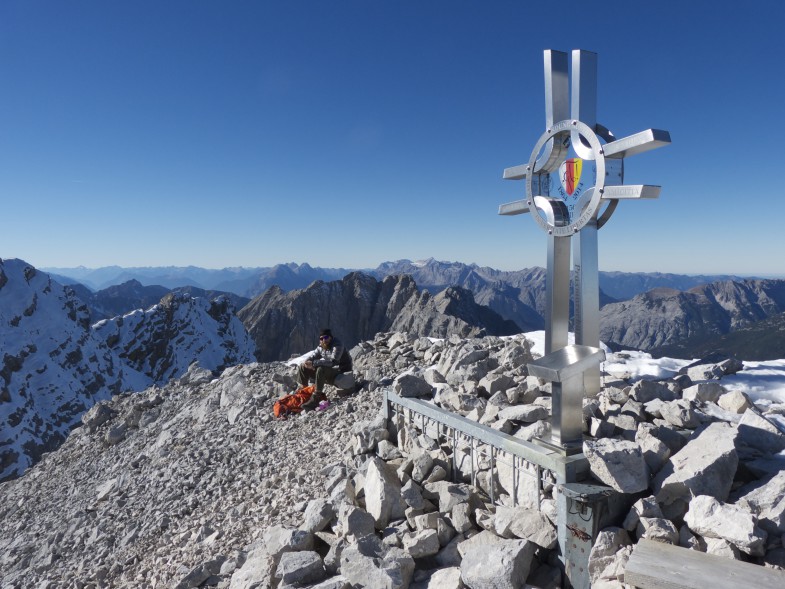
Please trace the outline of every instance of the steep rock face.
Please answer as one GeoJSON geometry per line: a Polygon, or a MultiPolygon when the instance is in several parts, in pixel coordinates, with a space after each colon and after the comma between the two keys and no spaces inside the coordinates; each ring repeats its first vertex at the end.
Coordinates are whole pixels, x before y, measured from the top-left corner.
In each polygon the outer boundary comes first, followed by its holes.
{"type": "Polygon", "coordinates": [[[271,288],[240,311],[238,315],[255,341],[257,358],[261,361],[280,360],[316,347],[315,339],[320,328],[329,326],[348,348],[388,329],[405,330],[420,336],[444,337],[452,332],[466,336],[484,333],[497,335],[521,332],[515,324],[504,320],[491,310],[476,304],[470,292],[464,289],[451,288],[433,298],[427,291],[419,292],[415,283],[409,275],[390,275],[381,281],[364,274],[355,272],[338,281],[326,282],[317,281],[304,290],[285,293],[278,287],[271,288]]]}
{"type": "Polygon", "coordinates": [[[474,337],[488,333],[495,335],[509,335],[520,333],[521,329],[512,321],[502,319],[497,313],[476,303],[470,290],[458,287],[449,287],[432,298],[427,291],[423,291],[412,298],[393,323],[391,329],[395,331],[403,331],[423,336],[436,337],[446,337],[453,334],[463,337],[474,337]]]}
{"type": "Polygon", "coordinates": [[[545,287],[546,270],[538,267],[508,272],[485,267],[454,262],[441,262],[432,258],[421,262],[402,260],[382,264],[371,273],[378,278],[398,274],[410,275],[421,289],[426,289],[433,293],[437,293],[451,286],[460,286],[473,292],[477,303],[488,306],[506,319],[512,320],[523,329],[540,329],[544,324],[542,317],[546,311],[545,287]]]}
{"type": "Polygon", "coordinates": [[[674,343],[651,351],[658,355],[679,358],[700,358],[715,353],[736,357],[740,360],[773,360],[785,357],[785,313],[780,313],[768,318],[740,328],[732,332],[716,336],[697,336],[684,341],[674,343]]]}
{"type": "Polygon", "coordinates": [[[21,260],[0,260],[0,425],[0,481],[16,476],[47,452],[58,446],[86,409],[122,390],[147,386],[147,379],[126,366],[90,329],[89,309],[68,289],[21,260]]]}
{"type": "Polygon", "coordinates": [[[162,384],[185,373],[191,363],[196,362],[204,368],[215,371],[221,371],[228,366],[253,361],[254,343],[234,313],[234,308],[227,297],[219,297],[211,301],[203,298],[195,298],[183,293],[169,293],[157,304],[146,310],[136,310],[130,313],[97,323],[94,327],[96,334],[128,365],[150,377],[153,383],[162,384]]]}
{"type": "Polygon", "coordinates": [[[238,312],[240,318],[256,344],[256,354],[260,362],[288,358],[291,354],[300,353],[313,348],[320,328],[329,326],[347,347],[388,328],[407,302],[417,294],[417,286],[410,277],[389,277],[380,282],[367,275],[355,272],[338,281],[328,282],[316,281],[303,290],[285,292],[275,285],[238,312]]]}
{"type": "Polygon", "coordinates": [[[512,321],[524,331],[532,331],[544,329],[545,323],[543,316],[537,310],[539,304],[544,305],[544,289],[537,288],[529,290],[519,287],[509,286],[498,282],[490,286],[484,287],[475,292],[474,298],[477,303],[491,309],[504,318],[512,321]]]}
{"type": "Polygon", "coordinates": [[[637,296],[628,301],[606,305],[601,310],[601,338],[605,341],[645,350],[653,350],[690,338],[704,338],[724,334],[785,311],[785,280],[745,280],[717,282],[694,288],[686,292],[663,288],[659,288],[637,296]]]}

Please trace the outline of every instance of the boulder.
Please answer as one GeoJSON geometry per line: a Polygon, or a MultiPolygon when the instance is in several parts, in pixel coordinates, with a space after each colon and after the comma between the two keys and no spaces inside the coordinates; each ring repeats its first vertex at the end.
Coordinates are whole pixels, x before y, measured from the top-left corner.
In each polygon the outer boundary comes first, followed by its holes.
{"type": "Polygon", "coordinates": [[[433,529],[424,529],[404,534],[402,541],[403,549],[409,553],[414,558],[421,558],[437,554],[441,548],[438,536],[437,530],[433,529]]]}
{"type": "Polygon", "coordinates": [[[629,557],[629,553],[627,549],[631,544],[630,537],[624,529],[615,527],[611,527],[601,530],[597,535],[589,556],[589,574],[593,588],[601,581],[610,580],[616,580],[618,571],[623,571],[623,567],[629,557]]]}
{"type": "Polygon", "coordinates": [[[460,567],[456,566],[450,566],[452,567],[443,568],[435,571],[430,577],[427,584],[423,589],[460,589],[466,586],[461,583],[461,574],[460,567]]]}
{"type": "Polygon", "coordinates": [[[717,403],[721,408],[731,413],[742,414],[751,407],[751,403],[748,397],[742,392],[738,390],[733,390],[720,396],[717,403]]]}
{"type": "Polygon", "coordinates": [[[682,399],[664,403],[660,406],[659,411],[663,419],[670,424],[676,427],[681,428],[694,429],[700,425],[700,419],[697,413],[689,401],[682,399]]]}
{"type": "Polygon", "coordinates": [[[375,456],[370,462],[367,470],[365,482],[365,499],[367,512],[374,517],[377,529],[383,529],[391,519],[399,518],[403,516],[405,504],[401,495],[401,487],[400,482],[395,473],[385,462],[375,456]]]}
{"type": "Polygon", "coordinates": [[[264,547],[260,547],[250,552],[242,566],[233,572],[229,585],[229,589],[271,589],[273,584],[272,573],[275,566],[275,559],[266,551],[264,547]]]}
{"type": "Polygon", "coordinates": [[[648,488],[649,484],[649,470],[640,447],[634,442],[609,438],[592,441],[584,441],[583,450],[588,461],[592,474],[604,483],[623,493],[637,493],[648,488]]]}
{"type": "Polygon", "coordinates": [[[489,396],[492,396],[496,393],[506,391],[506,390],[516,386],[516,381],[509,374],[490,374],[479,380],[479,386],[483,387],[487,392],[489,396]]]}
{"type": "Polygon", "coordinates": [[[771,421],[751,408],[745,411],[738,425],[738,431],[740,440],[746,445],[768,454],[776,454],[785,448],[785,434],[771,421]]]}
{"type": "Polygon", "coordinates": [[[409,373],[404,373],[395,378],[393,385],[394,392],[402,397],[431,397],[433,393],[433,387],[425,378],[409,373]]]}
{"type": "Polygon", "coordinates": [[[641,449],[645,461],[652,475],[658,473],[668,460],[671,455],[670,448],[661,440],[654,435],[653,431],[654,427],[647,423],[640,423],[636,432],[635,441],[641,449]]]}
{"type": "Polygon", "coordinates": [[[674,400],[675,396],[674,392],[668,388],[665,384],[660,382],[647,380],[640,380],[634,384],[630,392],[630,397],[637,401],[645,404],[655,399],[666,401],[674,400]]]}
{"type": "Polygon", "coordinates": [[[285,585],[301,586],[319,581],[323,579],[325,575],[325,569],[321,558],[318,553],[311,551],[304,551],[300,552],[291,552],[282,554],[275,572],[275,578],[285,585]]]}
{"type": "Polygon", "coordinates": [[[552,549],[557,543],[557,533],[555,527],[545,515],[535,510],[521,507],[513,507],[497,506],[494,522],[494,526],[496,533],[504,538],[516,538],[528,540],[545,549],[552,549]]]}
{"type": "Polygon", "coordinates": [[[501,410],[497,417],[502,420],[518,421],[527,423],[531,423],[549,418],[549,411],[544,407],[537,405],[515,405],[501,410]]]}
{"type": "Polygon", "coordinates": [[[717,402],[721,395],[725,394],[727,391],[719,382],[711,381],[712,382],[701,383],[690,386],[682,391],[682,398],[689,401],[698,402],[717,402]]]}
{"type": "Polygon", "coordinates": [[[269,527],[265,530],[263,536],[264,546],[267,553],[276,558],[286,552],[312,550],[313,546],[314,538],[313,534],[304,530],[297,530],[284,527],[279,525],[269,527]]]}
{"type": "Polygon", "coordinates": [[[376,521],[373,516],[364,510],[348,504],[343,504],[339,510],[338,519],[339,528],[344,536],[353,536],[356,538],[361,538],[373,534],[375,530],[375,525],[376,521]]]}
{"type": "Polygon", "coordinates": [[[739,498],[736,504],[749,510],[758,517],[759,526],[771,534],[778,535],[785,534],[785,470],[763,481],[758,481],[739,498]]]}
{"type": "Polygon", "coordinates": [[[691,497],[698,495],[710,495],[721,501],[727,499],[739,461],[735,446],[736,431],[734,427],[725,423],[713,423],[702,430],[678,452],[671,459],[655,477],[651,485],[659,503],[667,505],[673,505],[675,510],[683,514],[691,497]]]}
{"type": "Polygon", "coordinates": [[[440,481],[433,483],[428,483],[425,487],[424,497],[431,500],[438,500],[438,508],[440,512],[444,513],[452,511],[453,507],[462,503],[466,503],[472,506],[480,506],[481,502],[475,491],[470,485],[459,483],[453,483],[446,481],[440,481]]]}
{"type": "Polygon", "coordinates": [[[356,544],[347,546],[341,553],[340,568],[341,574],[350,584],[381,589],[407,589],[411,581],[415,566],[414,559],[405,551],[399,548],[385,546],[376,536],[369,536],[360,540],[356,544]]]}
{"type": "Polygon", "coordinates": [[[307,506],[303,518],[303,522],[298,529],[303,530],[311,533],[323,530],[335,516],[335,513],[331,503],[327,499],[319,498],[310,501],[307,506]]]}
{"type": "Polygon", "coordinates": [[[692,499],[689,505],[689,509],[685,516],[685,522],[692,531],[706,538],[718,538],[730,542],[740,550],[753,556],[763,556],[765,553],[767,533],[757,526],[757,519],[746,510],[736,505],[722,503],[713,497],[706,495],[699,495],[692,499]]]}
{"type": "Polygon", "coordinates": [[[531,568],[533,556],[536,548],[534,543],[523,540],[503,540],[493,545],[474,545],[464,555],[461,564],[461,580],[472,589],[519,589],[523,586],[531,568]]]}
{"type": "Polygon", "coordinates": [[[676,527],[670,520],[660,517],[641,517],[637,526],[637,535],[638,539],[648,539],[674,545],[678,545],[679,541],[679,532],[676,527]]]}
{"type": "Polygon", "coordinates": [[[654,496],[648,497],[637,500],[626,517],[623,524],[624,529],[630,532],[635,531],[641,518],[664,518],[663,514],[654,496]]]}

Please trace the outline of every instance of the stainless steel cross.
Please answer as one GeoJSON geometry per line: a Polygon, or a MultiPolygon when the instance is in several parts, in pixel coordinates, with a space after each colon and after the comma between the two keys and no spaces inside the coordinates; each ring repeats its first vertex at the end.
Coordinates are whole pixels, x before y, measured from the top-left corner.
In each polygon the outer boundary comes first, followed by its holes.
{"type": "MultiPolygon", "coordinates": [[[[619,139],[596,121],[597,91],[597,54],[582,50],[573,50],[571,84],[568,69],[568,53],[546,49],[544,55],[546,130],[535,146],[528,163],[505,169],[504,179],[526,180],[526,199],[499,205],[499,215],[514,215],[531,212],[536,222],[548,234],[546,297],[546,332],[545,353],[549,354],[565,347],[568,339],[571,241],[574,234],[574,295],[576,344],[599,348],[599,295],[597,231],[608,221],[620,200],[658,198],[660,186],[623,184],[624,158],[670,144],[668,131],[650,129],[619,139]]],[[[588,370],[584,378],[587,394],[597,394],[600,389],[599,367],[588,370]]]]}

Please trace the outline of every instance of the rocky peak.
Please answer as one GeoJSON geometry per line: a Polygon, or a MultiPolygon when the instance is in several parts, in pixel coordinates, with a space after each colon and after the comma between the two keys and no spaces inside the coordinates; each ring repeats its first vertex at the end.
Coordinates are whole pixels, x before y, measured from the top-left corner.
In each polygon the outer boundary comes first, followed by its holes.
{"type": "Polygon", "coordinates": [[[512,322],[505,322],[494,312],[475,303],[471,292],[461,288],[453,288],[433,298],[427,291],[419,292],[413,278],[408,275],[389,275],[380,281],[366,273],[352,272],[340,280],[326,282],[317,280],[305,289],[287,292],[275,287],[269,289],[242,309],[238,315],[256,343],[256,354],[259,361],[281,360],[314,348],[316,344],[316,336],[321,328],[330,327],[346,346],[350,347],[361,341],[372,338],[377,333],[392,330],[406,331],[424,336],[443,337],[451,333],[467,336],[483,333],[494,334],[516,333],[520,331],[512,322]]]}
{"type": "Polygon", "coordinates": [[[84,411],[96,403],[126,388],[143,387],[148,384],[131,370],[127,370],[116,354],[104,346],[90,329],[88,309],[72,292],[23,261],[12,259],[0,261],[0,274],[4,277],[0,291],[0,341],[2,345],[0,364],[0,421],[3,425],[0,431],[0,480],[18,475],[44,453],[59,445],[84,411]]]}
{"type": "Polygon", "coordinates": [[[69,286],[65,287],[22,260],[0,260],[0,464],[0,481],[17,476],[47,452],[57,447],[86,410],[122,391],[139,391],[155,383],[162,384],[185,373],[194,361],[209,370],[220,370],[229,365],[253,360],[253,345],[230,304],[224,298],[211,301],[174,293],[146,311],[139,310],[90,326],[90,311],[69,286]]]}
{"type": "Polygon", "coordinates": [[[99,322],[95,326],[96,335],[128,365],[151,378],[151,383],[162,384],[185,373],[190,365],[196,361],[203,368],[219,371],[231,365],[253,361],[253,343],[237,317],[227,297],[210,300],[192,297],[184,293],[170,292],[163,297],[159,303],[146,310],[136,310],[123,316],[99,322]]]}

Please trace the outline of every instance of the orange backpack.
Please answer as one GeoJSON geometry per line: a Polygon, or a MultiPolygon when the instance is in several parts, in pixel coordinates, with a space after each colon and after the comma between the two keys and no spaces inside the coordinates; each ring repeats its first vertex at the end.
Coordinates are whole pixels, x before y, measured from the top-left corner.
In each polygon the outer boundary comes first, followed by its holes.
{"type": "Polygon", "coordinates": [[[316,386],[313,385],[301,388],[294,393],[285,396],[277,400],[274,404],[273,411],[276,418],[284,419],[291,414],[299,414],[302,410],[302,405],[310,399],[314,392],[316,386]]]}

